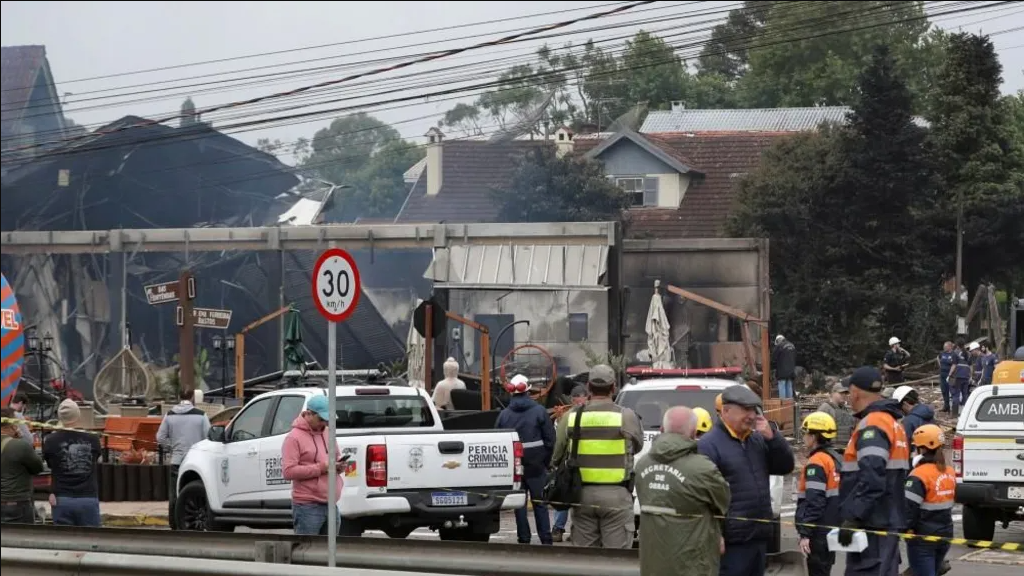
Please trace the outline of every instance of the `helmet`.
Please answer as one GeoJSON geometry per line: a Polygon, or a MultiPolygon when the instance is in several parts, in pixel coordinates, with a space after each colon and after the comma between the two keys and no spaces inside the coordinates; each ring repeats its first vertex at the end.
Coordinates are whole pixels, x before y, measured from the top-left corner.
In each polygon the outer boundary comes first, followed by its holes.
{"type": "Polygon", "coordinates": [[[518,394],[525,393],[530,387],[529,381],[527,377],[521,374],[516,374],[506,382],[505,389],[511,394],[518,394]]]}
{"type": "Polygon", "coordinates": [[[976,341],[972,341],[967,347],[968,351],[972,351],[977,350],[980,348],[980,344],[976,341]]]}
{"type": "Polygon", "coordinates": [[[833,417],[824,412],[813,412],[804,419],[802,426],[802,430],[806,433],[816,433],[827,439],[834,439],[837,435],[837,426],[833,417]]]}
{"type": "Polygon", "coordinates": [[[717,413],[721,413],[723,409],[723,406],[722,393],[718,394],[715,400],[715,409],[717,413]]]}
{"type": "Polygon", "coordinates": [[[889,346],[900,344],[900,339],[896,337],[891,337],[888,342],[889,346]]]}
{"type": "Polygon", "coordinates": [[[918,395],[915,389],[911,386],[904,385],[896,388],[892,395],[892,399],[893,399],[901,403],[905,401],[913,403],[916,402],[918,395]]]}
{"type": "Polygon", "coordinates": [[[937,449],[944,445],[945,441],[944,433],[939,426],[932,424],[926,424],[916,429],[912,437],[912,444],[916,447],[922,447],[933,450],[937,449]]]}
{"type": "Polygon", "coordinates": [[[780,334],[778,334],[775,338],[774,342],[777,346],[778,345],[785,340],[785,339],[784,335],[780,334]]]}
{"type": "Polygon", "coordinates": [[[712,426],[712,421],[710,413],[705,409],[701,407],[697,407],[692,410],[697,417],[697,433],[705,433],[711,430],[712,426]]]}
{"type": "Polygon", "coordinates": [[[1024,361],[1024,346],[1018,347],[1014,354],[1014,360],[1017,361],[1024,361]]]}

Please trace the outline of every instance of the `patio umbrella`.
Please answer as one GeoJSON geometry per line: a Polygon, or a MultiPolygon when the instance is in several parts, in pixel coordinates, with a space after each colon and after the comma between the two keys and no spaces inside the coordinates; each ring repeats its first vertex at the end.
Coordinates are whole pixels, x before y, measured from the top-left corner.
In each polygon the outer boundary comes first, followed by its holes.
{"type": "Polygon", "coordinates": [[[653,368],[659,369],[674,368],[672,358],[673,354],[670,344],[670,327],[659,291],[660,281],[656,280],[654,285],[655,289],[650,304],[645,327],[648,348],[653,368]]]}
{"type": "MultiPolygon", "coordinates": [[[[425,367],[425,340],[416,330],[411,318],[407,340],[407,379],[410,386],[421,388],[425,388],[425,383],[423,379],[425,367]]],[[[417,304],[414,310],[422,303],[422,299],[418,299],[417,304]]]]}
{"type": "Polygon", "coordinates": [[[284,346],[285,370],[299,370],[304,372],[306,367],[305,359],[302,352],[301,317],[298,311],[293,309],[287,313],[284,337],[284,346]]]}

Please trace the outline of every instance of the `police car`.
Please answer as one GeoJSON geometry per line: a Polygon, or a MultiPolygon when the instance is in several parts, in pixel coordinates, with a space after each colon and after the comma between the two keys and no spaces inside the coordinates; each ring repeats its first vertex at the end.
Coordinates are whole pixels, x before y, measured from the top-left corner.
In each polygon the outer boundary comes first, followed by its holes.
{"type": "MultiPolygon", "coordinates": [[[[617,397],[615,403],[634,410],[640,418],[644,431],[644,447],[636,457],[637,460],[649,450],[652,441],[658,435],[664,412],[674,406],[701,407],[715,415],[715,398],[727,388],[738,383],[732,380],[706,377],[686,378],[657,378],[648,380],[640,379],[624,387],[617,397]]],[[[783,476],[770,476],[770,492],[773,517],[778,521],[781,516],[784,482],[783,476]]],[[[781,546],[781,524],[773,523],[774,531],[772,540],[769,545],[769,552],[779,551],[781,546]]],[[[638,528],[640,516],[639,503],[634,494],[634,509],[635,521],[638,528]]]]}
{"type": "MultiPolygon", "coordinates": [[[[521,488],[522,447],[515,430],[445,431],[436,408],[425,391],[407,386],[365,385],[337,386],[337,439],[342,455],[348,455],[339,505],[344,520],[338,534],[357,537],[367,530],[380,530],[392,538],[405,538],[419,526],[438,530],[441,539],[485,542],[499,530],[501,511],[525,507],[527,498],[521,488]]],[[[212,426],[208,439],[193,445],[181,464],[176,488],[178,496],[175,511],[178,530],[232,530],[236,526],[291,528],[291,482],[284,479],[281,461],[283,440],[311,397],[327,394],[326,387],[308,385],[285,388],[256,396],[225,426],[212,426]]]]}

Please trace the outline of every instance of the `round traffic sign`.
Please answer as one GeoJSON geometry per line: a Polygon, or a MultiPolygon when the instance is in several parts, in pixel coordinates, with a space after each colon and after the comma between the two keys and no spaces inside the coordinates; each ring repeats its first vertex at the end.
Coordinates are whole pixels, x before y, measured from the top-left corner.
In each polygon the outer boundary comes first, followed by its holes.
{"type": "Polygon", "coordinates": [[[313,270],[312,290],[314,303],[323,317],[332,322],[341,322],[353,313],[358,303],[361,292],[361,285],[359,273],[355,261],[349,253],[341,249],[331,248],[322,253],[313,270]]]}

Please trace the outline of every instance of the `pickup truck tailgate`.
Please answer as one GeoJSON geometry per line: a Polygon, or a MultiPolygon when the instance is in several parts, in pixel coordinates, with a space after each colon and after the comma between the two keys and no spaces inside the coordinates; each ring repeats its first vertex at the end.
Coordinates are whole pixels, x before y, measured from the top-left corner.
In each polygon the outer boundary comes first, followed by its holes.
{"type": "Polygon", "coordinates": [[[420,434],[416,435],[386,435],[388,462],[388,489],[407,489],[474,488],[495,487],[512,488],[515,462],[514,450],[515,434],[511,432],[490,431],[482,432],[461,432],[455,433],[420,434]]]}
{"type": "MultiPolygon", "coordinates": [[[[962,476],[965,481],[1024,483],[1024,395],[1015,393],[1001,394],[983,399],[963,433],[963,449],[962,476]]],[[[999,387],[1003,390],[1010,387],[999,387]]]]}

